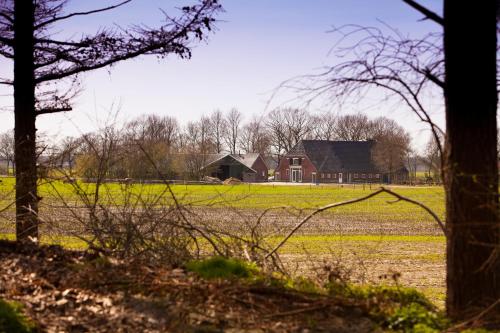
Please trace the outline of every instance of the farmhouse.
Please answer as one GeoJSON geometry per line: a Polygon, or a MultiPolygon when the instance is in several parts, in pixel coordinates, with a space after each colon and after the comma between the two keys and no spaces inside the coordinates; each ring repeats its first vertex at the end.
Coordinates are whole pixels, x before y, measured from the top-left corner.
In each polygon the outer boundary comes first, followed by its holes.
{"type": "Polygon", "coordinates": [[[268,168],[262,156],[257,153],[248,153],[244,154],[215,154],[210,157],[208,163],[203,168],[205,174],[224,180],[231,177],[239,179],[245,182],[260,182],[267,181],[268,177],[268,168]]]}
{"type": "Polygon", "coordinates": [[[372,152],[375,142],[373,141],[337,141],[315,140],[302,140],[294,147],[281,159],[278,167],[275,173],[275,179],[278,181],[290,182],[329,183],[353,183],[358,182],[369,183],[371,182],[376,183],[401,180],[408,176],[408,171],[404,168],[392,174],[392,178],[387,174],[381,172],[374,163],[372,157],[372,152]]]}

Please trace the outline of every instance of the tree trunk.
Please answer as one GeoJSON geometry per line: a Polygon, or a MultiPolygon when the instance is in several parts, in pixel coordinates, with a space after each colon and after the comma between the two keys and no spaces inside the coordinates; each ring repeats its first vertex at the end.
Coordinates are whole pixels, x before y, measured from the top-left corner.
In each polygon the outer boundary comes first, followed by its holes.
{"type": "Polygon", "coordinates": [[[496,114],[497,102],[496,75],[496,14],[495,1],[486,1],[475,4],[463,1],[444,0],[445,94],[447,131],[446,144],[445,184],[446,192],[447,250],[447,312],[452,318],[461,319],[471,315],[500,298],[500,273],[498,199],[497,130],[496,114]]]}
{"type": "Polygon", "coordinates": [[[35,94],[34,63],[34,37],[33,33],[34,21],[34,5],[32,0],[16,0],[14,4],[14,100],[15,126],[14,132],[15,148],[16,180],[16,236],[18,241],[24,241],[30,238],[38,239],[38,220],[37,216],[38,208],[37,183],[36,161],[35,94]]]}

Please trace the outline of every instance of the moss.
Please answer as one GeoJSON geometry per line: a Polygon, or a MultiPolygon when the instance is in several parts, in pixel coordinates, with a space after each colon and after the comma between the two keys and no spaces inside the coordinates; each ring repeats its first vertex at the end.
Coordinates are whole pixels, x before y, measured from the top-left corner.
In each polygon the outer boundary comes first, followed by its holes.
{"type": "Polygon", "coordinates": [[[429,310],[427,307],[417,303],[412,303],[397,309],[390,314],[387,319],[387,327],[394,330],[408,332],[438,332],[445,328],[448,324],[448,322],[443,315],[437,312],[429,310]]]}
{"type": "Polygon", "coordinates": [[[218,256],[203,260],[194,260],[187,263],[186,266],[187,270],[197,273],[200,276],[207,279],[221,278],[225,279],[238,278],[249,278],[254,276],[258,273],[258,269],[253,265],[237,259],[227,258],[218,256]]]}
{"type": "Polygon", "coordinates": [[[5,333],[14,332],[23,333],[36,332],[36,326],[22,314],[22,305],[16,302],[7,302],[1,299],[0,300],[0,333],[5,333]]]}
{"type": "Polygon", "coordinates": [[[362,301],[367,305],[367,309],[371,317],[382,326],[394,331],[427,333],[430,332],[440,332],[448,326],[449,322],[443,314],[421,293],[414,289],[395,286],[358,286],[346,284],[334,283],[327,285],[327,289],[331,295],[336,295],[348,298],[354,298],[362,301]]]}

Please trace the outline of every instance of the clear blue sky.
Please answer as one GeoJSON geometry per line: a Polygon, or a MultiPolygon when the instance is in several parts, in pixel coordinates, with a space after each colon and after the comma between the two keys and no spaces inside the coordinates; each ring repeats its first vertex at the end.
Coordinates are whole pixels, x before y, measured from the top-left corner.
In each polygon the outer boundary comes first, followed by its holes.
{"type": "MultiPolygon", "coordinates": [[[[333,27],[351,23],[366,25],[376,25],[382,20],[406,34],[417,36],[429,31],[439,29],[431,22],[420,22],[421,16],[399,0],[222,0],[225,11],[219,16],[218,31],[211,35],[209,42],[200,44],[196,47],[191,60],[181,60],[171,57],[160,61],[155,58],[145,57],[117,65],[108,70],[101,70],[84,75],[82,80],[84,90],[74,103],[74,111],[65,115],[49,115],[39,118],[38,128],[51,134],[75,135],[80,131],[87,131],[98,126],[113,103],[121,106],[120,118],[125,121],[144,113],[153,113],[176,116],[182,124],[218,108],[225,110],[235,106],[250,118],[251,114],[263,115],[271,92],[283,81],[297,75],[312,73],[320,67],[335,62],[328,54],[337,37],[326,32],[333,27]]],[[[59,28],[66,34],[78,34],[82,31],[90,32],[114,23],[122,25],[142,22],[152,26],[163,17],[157,8],[164,8],[173,13],[172,8],[182,6],[187,1],[135,0],[133,3],[109,13],[69,21],[59,28]]],[[[420,147],[427,137],[424,125],[418,123],[417,118],[407,111],[398,110],[392,105],[369,110],[371,116],[384,115],[396,119],[415,136],[415,143],[420,147]]],[[[72,0],[68,10],[90,9],[103,6],[114,2],[98,0],[72,0]]],[[[12,115],[5,111],[0,113],[0,131],[13,127],[12,115]]],[[[428,1],[421,2],[440,13],[441,1],[428,1]]],[[[0,99],[1,106],[11,104],[10,98],[3,95],[0,99]]],[[[3,74],[10,69],[6,62],[1,62],[3,74]]],[[[272,101],[271,107],[280,105],[281,99],[272,101]]]]}

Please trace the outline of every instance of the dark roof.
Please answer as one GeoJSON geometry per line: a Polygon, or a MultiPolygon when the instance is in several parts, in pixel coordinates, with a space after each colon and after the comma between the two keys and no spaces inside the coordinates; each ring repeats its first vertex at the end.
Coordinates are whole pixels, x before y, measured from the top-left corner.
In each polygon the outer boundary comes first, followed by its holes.
{"type": "Polygon", "coordinates": [[[377,172],[377,169],[374,164],[371,157],[371,150],[375,141],[337,141],[315,140],[301,140],[297,145],[290,150],[286,156],[306,155],[319,172],[326,171],[344,171],[377,172]]]}
{"type": "Polygon", "coordinates": [[[226,158],[237,162],[242,164],[246,167],[252,172],[256,172],[252,167],[256,160],[259,158],[260,154],[256,153],[234,154],[223,153],[221,154],[211,154],[207,155],[207,162],[204,168],[212,165],[218,162],[222,162],[226,158]]]}

